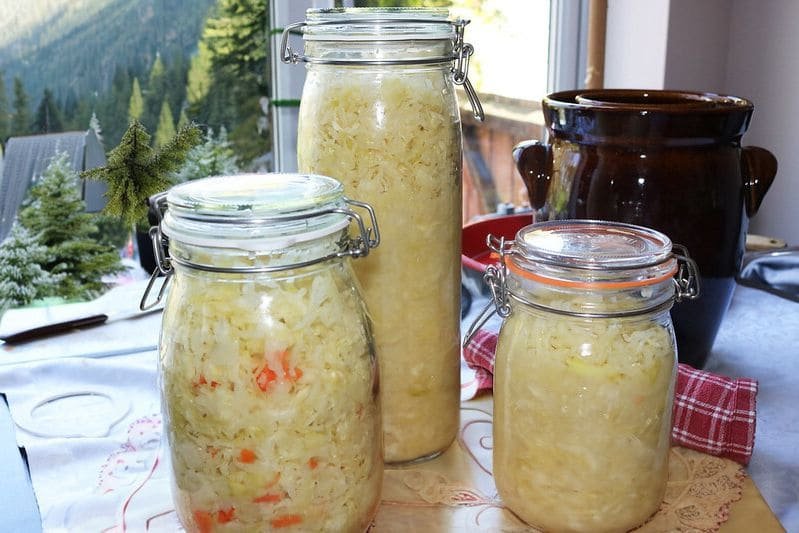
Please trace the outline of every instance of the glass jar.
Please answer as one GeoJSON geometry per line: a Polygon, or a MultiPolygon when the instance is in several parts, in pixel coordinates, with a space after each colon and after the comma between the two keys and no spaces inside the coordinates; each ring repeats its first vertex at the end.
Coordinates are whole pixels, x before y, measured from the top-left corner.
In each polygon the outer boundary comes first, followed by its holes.
{"type": "Polygon", "coordinates": [[[382,238],[391,250],[380,250],[355,266],[373,322],[380,368],[386,462],[397,463],[433,457],[447,448],[455,437],[459,420],[460,256],[462,188],[461,123],[454,85],[463,84],[478,107],[465,73],[472,47],[463,42],[464,21],[451,21],[446,9],[355,9],[308,10],[306,21],[285,29],[282,51],[284,62],[307,62],[307,74],[300,105],[298,131],[298,163],[301,171],[327,174],[343,182],[348,192],[372,204],[381,222],[382,238]],[[301,27],[304,37],[305,55],[296,54],[287,46],[288,32],[301,27]]]}
{"type": "Polygon", "coordinates": [[[626,531],[641,524],[660,507],[667,483],[673,396],[677,364],[674,334],[669,311],[676,296],[695,297],[698,293],[694,263],[686,256],[675,256],[669,238],[654,230],[618,223],[577,220],[544,222],[522,228],[512,243],[489,241],[501,260],[501,267],[490,267],[486,274],[499,314],[505,317],[499,334],[495,363],[494,386],[493,465],[498,492],[505,504],[530,525],[549,531],[626,531]]]}
{"type": "Polygon", "coordinates": [[[371,230],[348,204],[369,207],[344,197],[341,184],[330,178],[312,175],[269,174],[209,178],[175,186],[165,196],[166,212],[159,226],[151,230],[161,270],[170,275],[172,282],[165,305],[160,345],[160,384],[167,437],[171,455],[174,500],[180,521],[189,532],[253,531],[294,525],[306,531],[365,531],[379,504],[383,467],[377,368],[370,326],[351,268],[350,257],[366,256],[377,243],[377,227],[373,214],[371,230]],[[358,238],[348,236],[351,220],[361,229],[358,238]],[[169,239],[169,259],[161,248],[161,233],[169,239]]]}

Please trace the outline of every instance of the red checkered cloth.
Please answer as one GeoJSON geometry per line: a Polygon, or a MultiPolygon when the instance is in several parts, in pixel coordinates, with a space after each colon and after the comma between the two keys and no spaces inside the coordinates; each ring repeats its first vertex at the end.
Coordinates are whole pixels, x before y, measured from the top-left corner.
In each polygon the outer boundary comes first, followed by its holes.
{"type": "MultiPolygon", "coordinates": [[[[753,450],[756,419],[756,403],[757,381],[746,378],[734,379],[720,376],[679,363],[673,410],[672,443],[713,455],[725,457],[746,465],[750,460],[753,450]]],[[[468,366],[474,370],[478,390],[493,388],[494,354],[497,342],[497,333],[479,329],[462,354],[468,366]]]]}

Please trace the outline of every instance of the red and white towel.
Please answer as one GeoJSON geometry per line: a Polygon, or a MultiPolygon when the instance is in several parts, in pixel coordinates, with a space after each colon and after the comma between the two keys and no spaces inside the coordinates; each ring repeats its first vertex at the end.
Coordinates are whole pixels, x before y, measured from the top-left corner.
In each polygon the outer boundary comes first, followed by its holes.
{"type": "MultiPolygon", "coordinates": [[[[757,381],[746,378],[733,379],[712,374],[681,363],[679,367],[674,399],[672,437],[673,444],[734,460],[745,465],[749,462],[753,451],[756,416],[757,381]]],[[[497,342],[497,333],[480,329],[462,353],[467,364],[474,372],[475,390],[491,389],[493,385],[494,354],[497,342]]]]}

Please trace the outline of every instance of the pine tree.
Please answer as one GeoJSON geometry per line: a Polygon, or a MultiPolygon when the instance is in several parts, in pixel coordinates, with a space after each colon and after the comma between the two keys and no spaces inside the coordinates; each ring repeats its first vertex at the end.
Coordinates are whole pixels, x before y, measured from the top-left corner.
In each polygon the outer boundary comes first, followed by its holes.
{"type": "Polygon", "coordinates": [[[142,115],[144,112],[144,102],[138,77],[134,77],[133,81],[131,94],[128,107],[128,121],[131,122],[135,120],[141,120],[142,115]]]}
{"type": "Polygon", "coordinates": [[[191,59],[188,74],[188,78],[186,92],[186,97],[193,114],[198,114],[197,106],[201,105],[202,101],[206,98],[211,86],[212,55],[208,47],[203,40],[198,43],[198,53],[191,59]]]}
{"type": "Polygon", "coordinates": [[[183,108],[182,108],[180,113],[179,118],[177,125],[177,129],[179,130],[185,127],[190,124],[190,122],[186,113],[185,107],[183,108]]]}
{"type": "Polygon", "coordinates": [[[166,77],[164,64],[159,53],[156,57],[151,67],[146,90],[144,93],[144,112],[142,116],[141,121],[149,131],[154,131],[158,124],[159,114],[166,91],[166,77]]]}
{"type": "Polygon", "coordinates": [[[89,121],[89,129],[93,130],[99,142],[102,144],[103,140],[102,129],[96,114],[97,113],[93,112],[89,121]]]}
{"type": "Polygon", "coordinates": [[[15,76],[13,90],[14,94],[13,107],[13,113],[11,119],[11,136],[18,136],[25,135],[30,133],[30,127],[32,122],[28,105],[28,97],[21,79],[15,76]]]}
{"type": "Polygon", "coordinates": [[[43,92],[43,96],[37,109],[35,114],[35,118],[32,127],[33,133],[42,134],[58,132],[63,131],[63,120],[54,100],[52,92],[46,88],[43,92]]]}
{"type": "Polygon", "coordinates": [[[71,169],[67,154],[61,153],[54,157],[36,185],[31,188],[29,205],[20,212],[19,221],[27,229],[48,249],[51,258],[43,267],[52,274],[64,276],[54,294],[67,298],[93,298],[106,287],[101,277],[123,271],[116,249],[98,243],[91,236],[97,232],[92,215],[85,212],[85,205],[78,190],[78,174],[71,169]]]}
{"type": "Polygon", "coordinates": [[[175,181],[179,183],[194,179],[212,176],[219,176],[237,174],[240,170],[237,163],[237,158],[228,139],[226,130],[222,128],[218,136],[214,138],[213,131],[209,129],[204,142],[189,151],[185,163],[175,175],[175,181]]]}
{"type": "Polygon", "coordinates": [[[165,98],[162,104],[157,127],[154,140],[155,146],[159,148],[163,146],[175,136],[176,132],[172,113],[169,104],[165,98]]]}
{"type": "Polygon", "coordinates": [[[106,214],[121,218],[130,226],[145,220],[147,209],[147,199],[151,196],[167,189],[172,185],[172,175],[184,162],[187,154],[192,148],[201,142],[200,130],[194,124],[179,130],[175,136],[158,150],[150,148],[150,137],[143,125],[135,120],[129,126],[118,146],[109,152],[107,166],[88,170],[82,173],[83,178],[103,181],[108,184],[106,214]]]}
{"type": "Polygon", "coordinates": [[[10,115],[8,107],[8,102],[5,85],[4,72],[0,70],[0,145],[2,145],[10,135],[10,115]]]}
{"type": "Polygon", "coordinates": [[[11,307],[24,306],[39,298],[50,295],[64,277],[64,274],[54,275],[41,267],[48,261],[48,250],[25,228],[19,224],[14,224],[7,238],[0,245],[0,316],[2,311],[11,307]]]}

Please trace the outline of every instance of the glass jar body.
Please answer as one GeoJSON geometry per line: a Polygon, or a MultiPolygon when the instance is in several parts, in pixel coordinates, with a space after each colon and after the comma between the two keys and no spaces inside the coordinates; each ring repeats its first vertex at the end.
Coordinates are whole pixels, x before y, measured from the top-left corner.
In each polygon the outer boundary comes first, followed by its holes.
{"type": "MultiPolygon", "coordinates": [[[[305,530],[365,531],[378,507],[383,469],[377,370],[370,329],[348,259],[338,259],[299,269],[257,274],[217,273],[176,265],[172,285],[165,307],[160,348],[160,385],[172,465],[173,493],[179,517],[188,531],[253,531],[295,525],[305,530]]],[[[227,267],[269,265],[276,259],[272,256],[190,246],[171,241],[170,255],[197,263],[227,267]]],[[[296,245],[296,258],[307,257],[310,251],[306,245],[296,245]]],[[[335,236],[327,236],[325,247],[334,248],[335,236]]]]}
{"type": "MultiPolygon", "coordinates": [[[[300,171],[324,173],[342,181],[348,194],[372,204],[380,221],[382,247],[354,266],[373,322],[380,368],[386,462],[397,463],[433,456],[448,448],[457,431],[459,403],[460,240],[462,192],[460,118],[449,63],[427,65],[309,65],[300,108],[298,143],[298,158],[300,171]]],[[[355,44],[369,49],[364,56],[402,57],[407,43],[355,44]]],[[[441,55],[441,45],[431,42],[430,54],[441,55]]],[[[416,42],[415,56],[424,48],[416,42]]]]}
{"type": "MultiPolygon", "coordinates": [[[[494,381],[494,474],[501,499],[523,520],[546,531],[626,531],[641,524],[659,508],[667,483],[673,395],[676,372],[676,353],[673,329],[667,308],[620,318],[584,318],[560,314],[565,310],[576,311],[587,303],[594,312],[629,311],[636,304],[629,294],[605,291],[590,294],[548,289],[539,285],[533,292],[523,292],[532,301],[554,306],[556,311],[534,308],[511,299],[511,313],[502,325],[497,346],[494,381]]],[[[660,293],[672,292],[669,279],[660,293]]]]}

